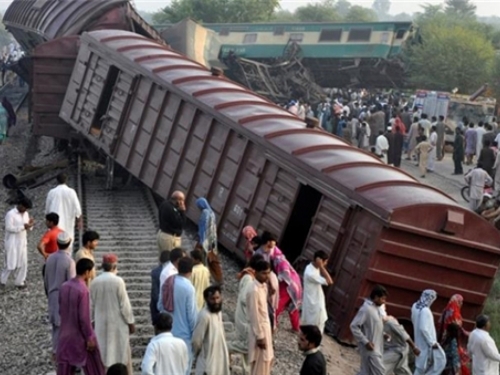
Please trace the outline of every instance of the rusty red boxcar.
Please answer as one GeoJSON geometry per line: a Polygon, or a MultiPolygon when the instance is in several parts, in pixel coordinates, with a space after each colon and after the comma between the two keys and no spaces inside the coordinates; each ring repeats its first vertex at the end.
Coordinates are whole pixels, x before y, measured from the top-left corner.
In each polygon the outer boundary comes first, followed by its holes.
{"type": "Polygon", "coordinates": [[[400,170],[386,165],[372,155],[348,145],[338,138],[321,130],[307,129],[300,119],[261,97],[169,49],[165,46],[130,32],[98,31],[83,34],[77,60],[60,114],[74,129],[161,196],[166,197],[175,189],[186,192],[189,218],[196,220],[199,214],[193,202],[202,195],[209,200],[218,218],[220,243],[240,256],[244,241],[240,233],[245,224],[280,234],[280,246],[291,260],[301,255],[310,258],[315,251],[322,249],[330,254],[329,268],[337,281],[328,296],[328,309],[334,334],[342,341],[350,341],[349,322],[362,300],[376,283],[384,284],[391,294],[388,310],[393,315],[408,320],[411,305],[425,288],[434,288],[440,295],[434,306],[436,312],[441,311],[450,295],[457,292],[466,297],[462,313],[470,322],[482,309],[500,261],[500,233],[480,217],[459,205],[444,193],[421,183],[400,170]]]}
{"type": "Polygon", "coordinates": [[[95,1],[83,0],[15,0],[9,7],[3,19],[4,24],[28,54],[30,77],[26,79],[32,86],[32,96],[33,130],[34,134],[66,139],[70,137],[72,128],[59,117],[60,109],[78,51],[80,34],[85,31],[110,29],[134,31],[158,41],[162,41],[160,34],[143,20],[127,0],[99,0],[95,1]]]}

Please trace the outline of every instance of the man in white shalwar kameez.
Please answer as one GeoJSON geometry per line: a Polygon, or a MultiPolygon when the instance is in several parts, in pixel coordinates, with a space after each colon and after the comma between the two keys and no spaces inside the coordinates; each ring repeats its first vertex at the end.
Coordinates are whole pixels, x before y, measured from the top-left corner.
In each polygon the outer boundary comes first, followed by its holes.
{"type": "Polygon", "coordinates": [[[134,318],[131,306],[123,279],[116,275],[118,258],[113,254],[108,254],[103,256],[103,268],[104,272],[93,280],[90,284],[90,291],[92,311],[95,323],[95,330],[102,359],[106,369],[116,363],[122,363],[127,365],[129,375],[133,373],[132,368],[130,344],[129,343],[129,335],[135,332],[134,322],[134,318]]]}
{"type": "Polygon", "coordinates": [[[47,196],[45,213],[47,214],[53,212],[59,214],[59,228],[70,235],[73,240],[75,239],[75,219],[78,219],[79,226],[82,226],[82,212],[80,203],[77,195],[74,189],[71,188],[66,185],[68,176],[65,174],[61,174],[57,176],[58,186],[50,190],[47,196]]]}
{"type": "Polygon", "coordinates": [[[221,291],[219,286],[210,286],[204,290],[203,295],[205,302],[205,307],[200,311],[193,335],[192,339],[193,355],[197,358],[196,363],[195,375],[230,375],[230,359],[227,347],[224,328],[221,311],[222,307],[222,300],[221,291]]]}
{"type": "Polygon", "coordinates": [[[437,146],[438,136],[435,125],[434,124],[431,128],[431,133],[429,139],[429,143],[431,144],[432,148],[430,152],[429,152],[427,168],[428,171],[433,172],[435,168],[435,163],[437,155],[437,146]]]}
{"type": "Polygon", "coordinates": [[[380,131],[378,136],[376,139],[375,151],[377,155],[381,158],[383,162],[387,164],[388,160],[389,144],[388,140],[385,136],[383,131],[380,131]]]}
{"type": "Polygon", "coordinates": [[[304,288],[301,317],[301,325],[314,325],[318,327],[322,334],[324,331],[325,324],[328,318],[324,293],[322,287],[333,284],[333,281],[326,269],[326,265],[328,261],[328,255],[323,251],[317,251],[314,255],[314,260],[305,269],[303,278],[304,288]]]}
{"type": "Polygon", "coordinates": [[[472,360],[472,375],[499,375],[499,369],[500,355],[494,340],[490,335],[489,332],[491,325],[489,317],[485,315],[479,315],[476,320],[476,327],[470,334],[468,340],[467,350],[472,360]]]}
{"type": "Polygon", "coordinates": [[[155,375],[178,374],[185,374],[190,370],[189,365],[189,359],[188,350],[186,344],[182,339],[174,337],[171,332],[173,321],[171,315],[165,312],[161,312],[155,322],[155,337],[153,337],[147,347],[141,366],[141,375],[155,375]]]}
{"type": "Polygon", "coordinates": [[[383,322],[379,307],[386,303],[388,293],[383,286],[378,285],[373,288],[369,299],[366,299],[351,323],[350,328],[354,338],[358,343],[358,347],[361,358],[361,367],[358,375],[385,375],[385,370],[383,362],[384,337],[383,332],[383,322]]]}
{"type": "Polygon", "coordinates": [[[478,161],[477,167],[468,172],[464,177],[465,181],[469,186],[469,208],[475,212],[480,206],[483,199],[484,191],[484,186],[491,186],[493,182],[492,178],[489,175],[482,167],[482,163],[478,161]]]}
{"type": "Polygon", "coordinates": [[[421,353],[415,360],[415,370],[414,375],[440,375],[444,369],[446,364],[446,356],[443,350],[437,341],[436,331],[434,322],[434,318],[430,307],[437,297],[437,293],[433,290],[425,290],[422,294],[420,299],[412,305],[411,315],[414,331],[415,344],[420,349],[421,353]]]}
{"type": "Polygon", "coordinates": [[[25,281],[27,274],[28,261],[27,238],[27,231],[32,229],[34,221],[29,216],[27,210],[31,208],[33,204],[25,198],[20,201],[18,205],[7,213],[5,219],[5,254],[4,267],[1,274],[0,281],[0,287],[5,287],[9,276],[12,271],[16,271],[15,286],[21,289],[26,287],[25,281]]]}

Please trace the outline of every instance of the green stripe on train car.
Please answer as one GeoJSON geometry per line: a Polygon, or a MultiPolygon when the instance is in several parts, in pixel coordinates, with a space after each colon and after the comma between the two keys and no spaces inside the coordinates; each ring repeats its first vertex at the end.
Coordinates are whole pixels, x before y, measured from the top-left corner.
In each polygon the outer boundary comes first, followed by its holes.
{"type": "Polygon", "coordinates": [[[211,29],[219,33],[223,29],[229,29],[229,32],[273,32],[278,27],[283,29],[283,32],[319,32],[324,29],[333,28],[341,28],[345,31],[347,31],[351,28],[370,28],[374,31],[387,31],[399,29],[408,29],[412,26],[412,22],[376,22],[372,23],[268,23],[256,24],[246,23],[238,24],[234,23],[222,24],[203,24],[204,27],[211,29]]]}
{"type": "MultiPolygon", "coordinates": [[[[300,45],[302,51],[302,55],[306,58],[353,58],[357,57],[362,58],[387,58],[396,54],[400,51],[400,47],[392,47],[391,45],[373,44],[338,44],[336,45],[300,45]]],[[[256,45],[222,45],[221,50],[222,57],[225,57],[231,50],[238,56],[253,59],[277,58],[282,56],[286,45],[256,45]]]]}

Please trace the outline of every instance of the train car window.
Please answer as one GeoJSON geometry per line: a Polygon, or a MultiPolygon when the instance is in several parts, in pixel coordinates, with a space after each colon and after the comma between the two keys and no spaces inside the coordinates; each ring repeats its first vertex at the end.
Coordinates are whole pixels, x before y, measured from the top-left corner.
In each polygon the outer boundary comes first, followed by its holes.
{"type": "Polygon", "coordinates": [[[332,41],[337,42],[341,40],[342,32],[343,31],[340,27],[339,29],[323,29],[320,34],[319,38],[319,42],[330,41],[332,41]]]}
{"type": "Polygon", "coordinates": [[[230,32],[229,28],[225,27],[221,28],[221,29],[219,33],[220,36],[228,36],[230,32]]]}
{"type": "Polygon", "coordinates": [[[291,33],[290,36],[289,40],[295,42],[302,42],[303,40],[304,34],[302,33],[291,33]]]}
{"type": "Polygon", "coordinates": [[[351,28],[350,32],[349,33],[348,41],[357,42],[366,41],[370,41],[371,35],[371,31],[373,31],[369,28],[351,28]]]}
{"type": "Polygon", "coordinates": [[[274,31],[274,35],[284,35],[285,28],[283,27],[285,26],[279,26],[275,27],[274,31]]]}
{"type": "Polygon", "coordinates": [[[244,35],[243,44],[252,44],[256,42],[257,40],[257,33],[249,33],[244,35]]]}
{"type": "Polygon", "coordinates": [[[108,109],[114,90],[116,84],[118,79],[119,73],[119,69],[115,66],[110,66],[108,71],[106,80],[104,84],[104,88],[102,92],[92,125],[92,130],[94,130],[94,134],[99,134],[106,120],[106,116],[108,109]]]}
{"type": "Polygon", "coordinates": [[[406,30],[402,29],[401,29],[397,31],[396,35],[396,39],[403,39],[404,36],[406,32],[406,30]]]}

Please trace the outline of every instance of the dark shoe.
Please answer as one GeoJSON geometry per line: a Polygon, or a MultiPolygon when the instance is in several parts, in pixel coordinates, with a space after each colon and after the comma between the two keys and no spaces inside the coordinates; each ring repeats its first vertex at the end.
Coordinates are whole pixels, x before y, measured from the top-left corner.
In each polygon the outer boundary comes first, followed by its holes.
{"type": "Polygon", "coordinates": [[[17,285],[16,288],[20,290],[26,289],[27,287],[27,285],[25,284],[21,285],[17,285]]]}

